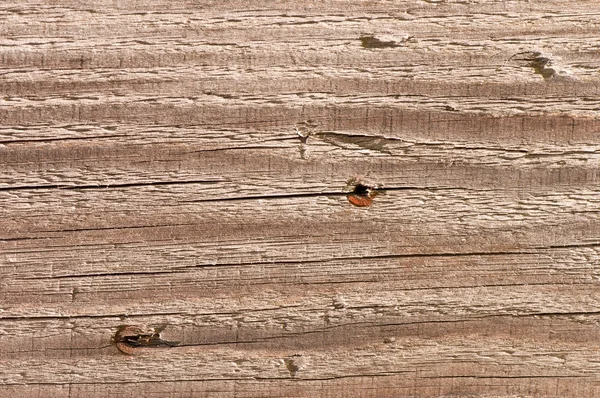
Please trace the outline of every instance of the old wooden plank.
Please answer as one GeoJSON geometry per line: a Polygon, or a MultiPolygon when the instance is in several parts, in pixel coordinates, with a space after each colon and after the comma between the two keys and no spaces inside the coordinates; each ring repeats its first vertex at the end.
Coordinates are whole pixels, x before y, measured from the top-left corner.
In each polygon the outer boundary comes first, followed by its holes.
{"type": "Polygon", "coordinates": [[[27,1],[0,4],[0,394],[16,397],[195,396],[219,397],[576,396],[598,396],[599,180],[597,24],[600,6],[594,1],[578,1],[567,9],[561,1],[397,1],[249,2],[27,1]],[[161,338],[180,342],[172,348],[135,348],[133,357],[119,352],[113,340],[118,327],[129,324],[162,329],[161,338]],[[359,181],[378,190],[371,207],[354,207],[346,198],[359,181]]]}

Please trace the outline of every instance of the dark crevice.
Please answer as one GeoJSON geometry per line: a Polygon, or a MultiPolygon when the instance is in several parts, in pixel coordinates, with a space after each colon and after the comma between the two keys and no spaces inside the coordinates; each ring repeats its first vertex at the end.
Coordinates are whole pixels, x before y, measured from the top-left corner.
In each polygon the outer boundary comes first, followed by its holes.
{"type": "Polygon", "coordinates": [[[248,200],[266,200],[279,199],[300,198],[304,198],[324,196],[340,196],[345,195],[345,193],[339,192],[317,192],[313,193],[299,193],[283,194],[261,195],[255,195],[236,197],[215,198],[197,199],[198,200],[181,201],[178,203],[193,203],[216,202],[241,201],[248,200]]]}
{"type": "MultiPolygon", "coordinates": [[[[520,255],[537,254],[533,251],[520,250],[518,251],[480,252],[471,252],[459,253],[457,252],[396,254],[365,256],[352,256],[318,260],[282,261],[270,261],[230,263],[203,264],[175,267],[166,271],[153,271],[125,272],[121,273],[117,272],[97,273],[55,276],[42,277],[20,278],[21,279],[35,280],[58,279],[67,279],[91,277],[145,275],[176,273],[186,272],[185,270],[206,268],[229,267],[242,267],[274,265],[324,264],[338,261],[383,260],[387,259],[422,258],[435,258],[481,256],[497,256],[520,255]]],[[[330,282],[295,282],[299,284],[320,284],[343,283],[364,283],[360,281],[332,281],[330,282]]],[[[441,289],[444,287],[433,287],[429,288],[416,288],[412,290],[425,289],[441,289]]],[[[520,285],[518,284],[507,284],[507,286],[520,285]]],[[[485,286],[469,286],[472,287],[486,287],[485,286]]]]}
{"type": "Polygon", "coordinates": [[[580,248],[594,248],[600,246],[600,241],[597,242],[583,243],[566,244],[560,245],[556,245],[538,246],[532,248],[534,249],[539,249],[543,250],[554,249],[559,249],[580,248]]]}
{"type": "Polygon", "coordinates": [[[126,272],[113,272],[93,273],[74,275],[63,275],[47,277],[32,277],[18,278],[21,280],[29,280],[68,279],[86,278],[95,277],[122,277],[137,276],[144,275],[142,276],[180,273],[182,271],[170,270],[163,271],[148,271],[126,272]]]}
{"type": "Polygon", "coordinates": [[[396,323],[379,324],[371,322],[353,322],[329,326],[318,329],[296,332],[287,332],[284,334],[253,339],[251,340],[237,340],[213,342],[178,344],[179,347],[214,346],[244,344],[257,344],[269,341],[296,338],[301,336],[317,334],[328,333],[332,332],[337,329],[353,328],[359,326],[367,328],[374,328],[398,326],[409,326],[419,324],[452,323],[459,323],[476,321],[482,319],[497,316],[482,316],[468,319],[437,320],[396,323]]]}
{"type": "MultiPolygon", "coordinates": [[[[323,191],[319,192],[314,192],[282,194],[260,195],[253,195],[237,197],[209,198],[185,201],[181,201],[178,203],[193,203],[216,202],[236,201],[253,200],[289,199],[292,198],[304,198],[324,196],[334,197],[347,196],[349,192],[331,191],[323,191]]],[[[451,187],[447,188],[422,187],[412,186],[399,187],[389,187],[377,188],[377,190],[381,192],[398,191],[423,190],[433,191],[454,190],[469,190],[471,189],[455,188],[451,187]]]]}
{"type": "Polygon", "coordinates": [[[52,138],[29,139],[17,140],[0,140],[0,144],[10,145],[11,144],[37,143],[41,143],[63,141],[71,141],[92,140],[113,138],[126,137],[128,136],[124,134],[118,135],[108,135],[94,136],[74,137],[52,138]]]}
{"type": "Polygon", "coordinates": [[[52,316],[48,315],[32,316],[0,316],[0,321],[30,321],[67,319],[90,319],[113,318],[122,318],[120,319],[137,318],[160,316],[177,316],[185,314],[181,312],[155,312],[157,313],[135,314],[110,314],[66,315],[59,315],[59,314],[52,316]]]}
{"type": "Polygon", "coordinates": [[[517,251],[477,252],[450,252],[428,253],[418,253],[396,254],[379,255],[369,256],[361,256],[341,257],[333,260],[355,260],[384,259],[407,258],[441,257],[453,257],[476,256],[494,256],[507,255],[530,254],[535,254],[529,251],[519,250],[517,251]]]}
{"type": "MultiPolygon", "coordinates": [[[[193,223],[181,223],[179,224],[165,224],[149,225],[133,226],[111,227],[80,228],[67,229],[49,230],[38,231],[38,233],[51,233],[74,232],[88,232],[110,230],[118,230],[141,229],[154,228],[173,227],[177,227],[197,225],[193,223]]],[[[34,239],[45,239],[43,238],[31,238],[34,239]]],[[[0,241],[5,240],[0,238],[0,241]]]]}
{"type": "Polygon", "coordinates": [[[0,191],[34,190],[62,189],[67,190],[94,190],[126,188],[135,187],[158,186],[178,185],[197,184],[216,184],[220,182],[216,180],[189,180],[187,181],[162,181],[148,182],[132,183],[110,184],[80,185],[63,185],[59,184],[45,185],[30,185],[16,186],[0,187],[0,191]]]}
{"type": "Polygon", "coordinates": [[[348,374],[332,376],[324,377],[294,377],[296,376],[273,378],[275,377],[262,378],[264,377],[256,377],[256,380],[287,380],[310,381],[308,382],[317,381],[323,381],[344,379],[355,378],[361,378],[384,377],[403,374],[414,374],[414,370],[406,370],[404,371],[388,371],[377,373],[348,374]]]}
{"type": "MultiPolygon", "coordinates": [[[[205,153],[210,152],[218,152],[231,151],[251,149],[263,150],[282,149],[286,148],[281,146],[257,145],[249,145],[247,146],[239,146],[225,147],[210,149],[203,149],[185,152],[185,154],[205,153]]],[[[290,141],[296,138],[292,137],[290,138],[286,138],[276,141],[283,141],[288,140],[290,141]]],[[[274,139],[270,141],[275,141],[274,139]]]]}
{"type": "Polygon", "coordinates": [[[31,237],[11,238],[1,238],[0,236],[0,242],[5,242],[18,241],[37,240],[44,240],[49,238],[47,237],[31,237]]]}

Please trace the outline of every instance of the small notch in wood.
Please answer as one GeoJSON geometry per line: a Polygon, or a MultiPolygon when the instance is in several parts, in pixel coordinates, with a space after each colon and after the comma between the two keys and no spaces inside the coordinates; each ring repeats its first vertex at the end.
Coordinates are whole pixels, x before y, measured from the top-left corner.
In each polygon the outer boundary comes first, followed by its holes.
{"type": "Polygon", "coordinates": [[[400,44],[393,40],[387,41],[382,40],[377,38],[372,35],[363,35],[360,37],[361,45],[364,48],[372,49],[391,48],[400,47],[400,44]]]}
{"type": "Polygon", "coordinates": [[[303,368],[303,364],[304,362],[302,356],[302,354],[295,354],[290,357],[284,359],[284,363],[290,375],[290,376],[295,377],[298,372],[299,371],[303,368]]]}
{"type": "Polygon", "coordinates": [[[318,127],[318,123],[310,119],[309,120],[303,121],[298,123],[295,128],[296,133],[300,139],[302,144],[306,144],[310,135],[312,135],[317,127],[318,127]]]}
{"type": "Polygon", "coordinates": [[[297,134],[301,141],[301,144],[306,144],[309,136],[310,136],[311,132],[312,131],[300,130],[300,129],[296,127],[295,130],[297,134]]]}
{"type": "Polygon", "coordinates": [[[308,144],[307,146],[308,138],[314,133],[314,129],[318,127],[318,124],[311,120],[308,120],[303,122],[298,123],[298,124],[295,128],[296,133],[300,140],[300,144],[299,148],[300,152],[300,157],[305,160],[309,158],[308,151],[308,144]]]}

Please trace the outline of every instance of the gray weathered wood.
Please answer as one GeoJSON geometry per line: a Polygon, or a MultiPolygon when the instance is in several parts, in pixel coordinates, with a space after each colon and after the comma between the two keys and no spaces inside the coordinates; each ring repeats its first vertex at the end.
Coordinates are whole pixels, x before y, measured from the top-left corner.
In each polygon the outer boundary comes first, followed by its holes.
{"type": "Polygon", "coordinates": [[[23,1],[0,4],[0,397],[198,397],[600,396],[598,349],[600,305],[600,118],[599,3],[592,1],[318,1],[93,1],[23,1]],[[161,329],[160,338],[180,342],[176,347],[134,348],[134,356],[120,353],[112,339],[123,324],[161,329]],[[346,198],[358,181],[378,188],[371,207],[354,207],[346,198]]]}

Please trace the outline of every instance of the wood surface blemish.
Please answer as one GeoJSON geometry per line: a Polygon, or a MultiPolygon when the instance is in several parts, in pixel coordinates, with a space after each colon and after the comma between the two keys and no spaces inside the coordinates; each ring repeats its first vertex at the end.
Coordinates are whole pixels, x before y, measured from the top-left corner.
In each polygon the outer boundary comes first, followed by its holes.
{"type": "Polygon", "coordinates": [[[167,325],[153,328],[142,328],[132,325],[120,325],[113,339],[113,340],[117,348],[123,353],[129,355],[136,353],[136,349],[173,347],[179,344],[179,342],[169,341],[161,339],[160,333],[162,332],[167,325]]]}
{"type": "Polygon", "coordinates": [[[569,74],[557,64],[557,62],[553,60],[551,55],[544,55],[540,52],[533,51],[529,52],[521,52],[512,56],[510,60],[521,61],[525,61],[527,65],[533,69],[534,73],[542,76],[546,80],[558,80],[562,79],[575,80],[575,77],[569,74]]]}
{"type": "Polygon", "coordinates": [[[396,41],[392,40],[388,41],[384,41],[373,36],[365,35],[360,37],[362,47],[371,49],[376,48],[376,49],[385,48],[395,48],[401,46],[396,41]]]}
{"type": "Polygon", "coordinates": [[[290,376],[295,377],[302,368],[303,368],[304,364],[304,359],[302,355],[300,354],[296,354],[284,359],[284,362],[286,367],[289,372],[290,376]]]}

